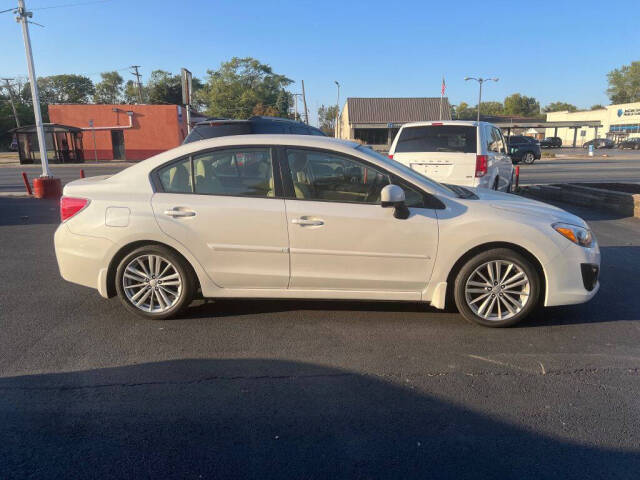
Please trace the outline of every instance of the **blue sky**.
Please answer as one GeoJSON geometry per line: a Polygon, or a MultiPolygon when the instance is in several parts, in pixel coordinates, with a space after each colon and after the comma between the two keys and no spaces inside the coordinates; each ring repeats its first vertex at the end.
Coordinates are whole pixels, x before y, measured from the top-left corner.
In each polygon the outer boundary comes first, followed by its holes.
{"type": "MultiPolygon", "coordinates": [[[[65,73],[85,74],[98,81],[100,71],[119,69],[125,78],[130,78],[125,67],[138,63],[145,78],[154,68],[177,72],[184,66],[203,79],[207,70],[234,56],[253,56],[296,81],[304,78],[310,110],[336,101],[335,79],[341,83],[341,97],[354,96],[439,96],[441,79],[444,74],[451,103],[477,102],[477,84],[463,81],[464,76],[499,76],[499,83],[487,85],[482,100],[500,100],[514,92],[536,97],[544,105],[553,101],[566,101],[585,108],[597,103],[606,104],[606,72],[640,58],[640,21],[637,0],[618,0],[610,12],[603,3],[589,0],[523,1],[478,0],[438,1],[323,1],[113,0],[76,7],[37,9],[64,4],[81,3],[88,0],[27,0],[27,7],[34,10],[34,20],[47,27],[31,26],[34,55],[38,76],[65,73]]],[[[0,14],[0,77],[27,74],[20,28],[10,13],[0,14]]],[[[0,10],[14,6],[17,0],[0,0],[0,10]]],[[[291,91],[300,91],[298,82],[291,91]]]]}

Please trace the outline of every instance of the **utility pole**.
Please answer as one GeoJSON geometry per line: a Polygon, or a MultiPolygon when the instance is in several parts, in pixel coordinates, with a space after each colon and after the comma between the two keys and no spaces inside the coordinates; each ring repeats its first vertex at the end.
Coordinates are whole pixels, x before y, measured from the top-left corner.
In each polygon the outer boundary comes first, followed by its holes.
{"type": "Polygon", "coordinates": [[[292,93],[292,94],[294,101],[294,117],[295,121],[299,121],[298,118],[299,118],[298,107],[298,97],[302,96],[302,94],[300,93],[292,93]]]}
{"type": "Polygon", "coordinates": [[[340,85],[338,81],[334,81],[337,87],[337,100],[336,107],[335,131],[334,136],[335,134],[335,138],[339,138],[339,129],[340,131],[339,121],[340,113],[339,115],[340,109],[339,105],[340,99],[340,85]]]}
{"type": "Polygon", "coordinates": [[[8,91],[9,98],[13,113],[16,125],[16,127],[20,127],[21,126],[19,120],[15,106],[13,96],[12,86],[10,85],[9,80],[13,80],[14,79],[5,78],[1,79],[5,82],[4,88],[8,91]]]}
{"type": "Polygon", "coordinates": [[[136,77],[136,81],[138,93],[139,103],[142,104],[143,102],[142,92],[141,75],[138,70],[141,66],[139,65],[133,65],[129,67],[135,70],[135,72],[129,72],[136,77]]]}
{"type": "Polygon", "coordinates": [[[33,59],[28,24],[28,18],[32,18],[32,12],[26,11],[24,0],[18,0],[17,16],[16,20],[21,23],[25,48],[32,99],[34,113],[36,124],[36,128],[42,167],[42,177],[52,177],[48,163],[46,141],[42,119],[37,81],[33,59]]]}
{"type": "Polygon", "coordinates": [[[473,77],[465,77],[464,81],[472,80],[476,80],[479,84],[479,98],[477,108],[477,120],[479,123],[480,119],[480,113],[482,94],[482,86],[485,81],[492,81],[497,82],[500,80],[497,78],[485,78],[477,77],[479,78],[473,77]]]}
{"type": "Polygon", "coordinates": [[[309,124],[309,119],[307,106],[306,97],[305,93],[304,80],[301,81],[302,87],[302,94],[304,109],[305,118],[305,122],[308,126],[309,124]]]}

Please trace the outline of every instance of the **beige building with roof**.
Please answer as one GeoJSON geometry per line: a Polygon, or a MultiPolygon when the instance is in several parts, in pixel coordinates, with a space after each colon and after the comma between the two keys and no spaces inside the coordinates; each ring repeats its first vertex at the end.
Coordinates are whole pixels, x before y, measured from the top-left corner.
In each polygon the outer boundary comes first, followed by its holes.
{"type": "Polygon", "coordinates": [[[565,111],[547,113],[546,120],[550,122],[569,121],[573,122],[590,121],[597,121],[601,122],[601,127],[561,128],[546,128],[545,137],[559,136],[562,140],[564,146],[571,146],[576,138],[576,146],[581,146],[586,142],[595,138],[608,138],[616,142],[631,138],[640,137],[640,102],[623,104],[611,105],[596,110],[571,112],[565,111]]]}
{"type": "Polygon", "coordinates": [[[400,127],[405,123],[423,121],[451,120],[451,109],[447,97],[442,98],[442,106],[440,97],[376,98],[349,97],[346,101],[339,118],[337,137],[339,138],[360,141],[378,150],[386,150],[391,144],[400,127]]]}

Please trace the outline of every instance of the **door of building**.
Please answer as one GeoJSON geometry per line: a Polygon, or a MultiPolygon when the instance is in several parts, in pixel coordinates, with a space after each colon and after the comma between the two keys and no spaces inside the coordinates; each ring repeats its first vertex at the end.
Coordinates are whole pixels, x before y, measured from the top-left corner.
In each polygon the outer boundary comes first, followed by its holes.
{"type": "Polygon", "coordinates": [[[114,160],[125,160],[124,132],[121,130],[111,130],[111,134],[113,157],[114,160]]]}

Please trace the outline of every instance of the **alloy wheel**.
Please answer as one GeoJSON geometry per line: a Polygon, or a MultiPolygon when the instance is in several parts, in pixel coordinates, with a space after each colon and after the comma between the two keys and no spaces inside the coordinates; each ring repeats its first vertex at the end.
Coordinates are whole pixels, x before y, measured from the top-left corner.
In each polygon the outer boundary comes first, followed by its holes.
{"type": "Polygon", "coordinates": [[[139,310],[149,313],[164,313],[174,307],[179,301],[183,287],[183,279],[173,263],[159,255],[145,254],[134,258],[125,267],[122,277],[122,287],[129,302],[139,310]]]}
{"type": "Polygon", "coordinates": [[[495,321],[507,320],[518,314],[528,303],[531,293],[531,283],[526,273],[520,266],[513,262],[505,260],[493,260],[482,264],[473,271],[466,281],[464,292],[466,303],[473,313],[484,320],[495,321]]]}

